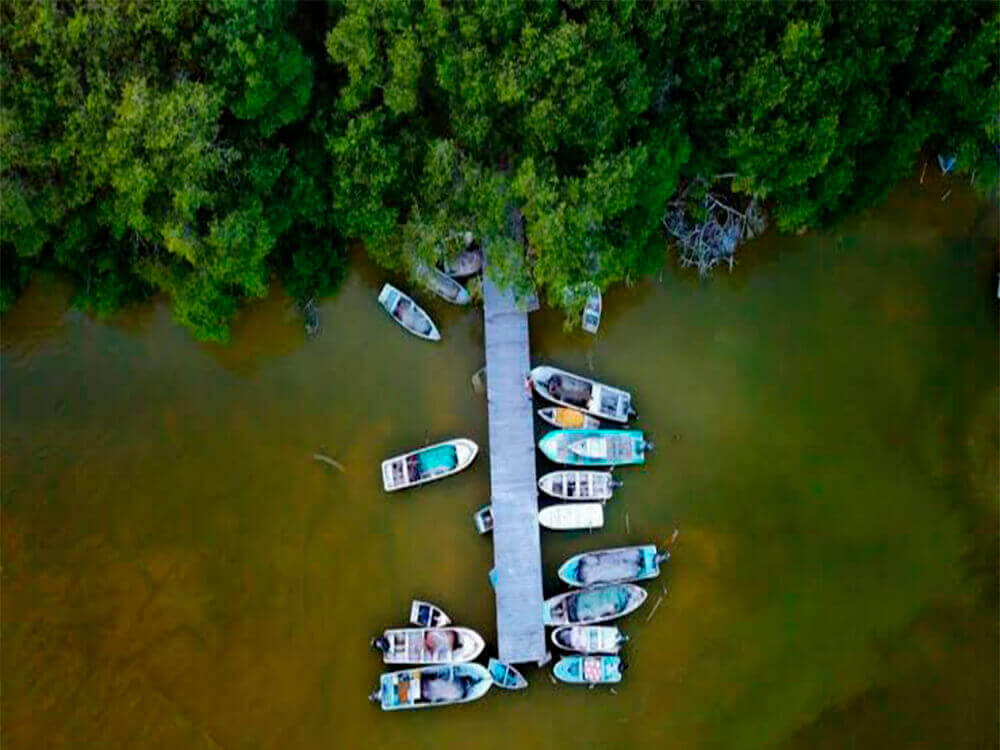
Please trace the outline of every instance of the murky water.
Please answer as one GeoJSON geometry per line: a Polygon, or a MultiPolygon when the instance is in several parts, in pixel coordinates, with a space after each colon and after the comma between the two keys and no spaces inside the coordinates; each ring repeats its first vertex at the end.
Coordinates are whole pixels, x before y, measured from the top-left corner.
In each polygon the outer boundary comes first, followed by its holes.
{"type": "Polygon", "coordinates": [[[366,703],[381,667],[367,640],[382,627],[404,622],[411,597],[430,598],[495,642],[490,543],[473,532],[471,514],[489,495],[485,456],[467,473],[418,491],[388,497],[380,491],[379,460],[432,439],[462,434],[486,444],[486,408],[469,381],[483,361],[481,313],[430,303],[446,340],[434,346],[403,335],[375,304],[381,272],[359,261],[340,292],[321,306],[322,332],[311,342],[280,293],[244,311],[229,347],[199,346],[173,324],[163,305],[144,305],[103,324],[68,308],[69,291],[56,280],[40,280],[3,322],[2,385],[2,743],[7,748],[46,747],[587,747],[994,747],[997,742],[997,547],[998,415],[995,223],[989,210],[958,189],[944,204],[936,187],[908,184],[883,208],[826,234],[765,239],[746,252],[741,266],[706,283],[673,268],[634,289],[610,292],[599,337],[563,333],[558,314],[532,315],[533,355],[633,389],[645,428],[660,446],[645,468],[624,472],[626,486],[608,507],[608,527],[596,535],[543,533],[547,593],[557,593],[556,564],[580,548],[664,540],[680,528],[673,558],[645,608],[628,620],[630,670],[616,694],[552,685],[545,671],[526,669],[532,687],[519,695],[496,690],[471,706],[388,716],[366,703]],[[318,450],[342,463],[343,472],[312,460],[318,450]]]}

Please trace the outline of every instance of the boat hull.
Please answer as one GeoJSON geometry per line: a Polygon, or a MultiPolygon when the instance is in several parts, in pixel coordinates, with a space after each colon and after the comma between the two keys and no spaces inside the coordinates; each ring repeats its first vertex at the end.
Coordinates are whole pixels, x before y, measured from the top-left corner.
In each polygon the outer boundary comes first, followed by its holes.
{"type": "Polygon", "coordinates": [[[636,546],[592,551],[575,555],[564,562],[558,572],[559,578],[571,586],[588,586],[644,580],[657,577],[660,573],[661,556],[655,545],[636,546]]]}
{"type": "Polygon", "coordinates": [[[528,685],[527,681],[517,669],[510,665],[504,663],[495,658],[490,658],[488,669],[495,685],[502,688],[510,690],[518,690],[526,688],[528,685]]]}
{"type": "Polygon", "coordinates": [[[569,592],[546,600],[543,605],[543,620],[546,625],[553,626],[581,624],[595,624],[626,616],[640,607],[647,598],[647,592],[639,586],[632,584],[614,584],[569,592]]]}
{"type": "Polygon", "coordinates": [[[438,707],[470,702],[483,697],[493,684],[489,671],[475,662],[455,665],[425,667],[382,674],[376,691],[370,696],[373,701],[380,703],[382,709],[388,711],[438,707]]]}
{"type": "Polygon", "coordinates": [[[551,505],[540,510],[538,514],[539,522],[542,526],[552,530],[585,530],[602,528],[604,523],[603,504],[596,503],[578,503],[551,505]]]}
{"type": "Polygon", "coordinates": [[[412,600],[409,620],[411,624],[424,628],[442,627],[451,624],[451,618],[440,607],[429,602],[414,599],[412,600]]]}
{"type": "Polygon", "coordinates": [[[382,473],[383,485],[386,492],[391,492],[417,486],[453,475],[465,469],[474,461],[479,449],[477,443],[465,438],[458,438],[439,443],[388,459],[382,462],[382,473]]]}
{"type": "Polygon", "coordinates": [[[532,384],[536,392],[544,398],[558,405],[585,412],[597,418],[626,423],[633,412],[630,393],[557,368],[546,366],[538,366],[531,371],[532,384]]]}
{"type": "Polygon", "coordinates": [[[452,277],[463,277],[472,275],[479,272],[483,268],[484,260],[482,251],[478,248],[464,250],[452,259],[443,261],[441,265],[444,273],[452,277]]]}
{"type": "Polygon", "coordinates": [[[648,446],[641,431],[633,430],[605,430],[554,430],[545,435],[539,442],[539,448],[545,456],[555,463],[580,466],[616,466],[642,464],[645,460],[645,452],[648,446]]]}
{"type": "Polygon", "coordinates": [[[574,684],[614,684],[620,682],[622,678],[622,663],[619,656],[588,656],[576,655],[562,657],[553,668],[553,673],[555,677],[564,682],[574,684]]]}
{"type": "Polygon", "coordinates": [[[553,644],[560,649],[587,654],[617,654],[628,639],[617,626],[585,625],[560,626],[552,632],[551,639],[553,644]]]}
{"type": "Polygon", "coordinates": [[[562,470],[548,473],[539,479],[538,485],[541,490],[550,496],[569,501],[598,501],[611,499],[614,487],[614,480],[611,472],[572,470],[562,470]]]}
{"type": "Polygon", "coordinates": [[[384,631],[381,639],[376,639],[376,647],[383,652],[383,661],[387,664],[453,664],[469,662],[476,658],[485,648],[485,642],[479,634],[469,628],[455,627],[440,627],[436,628],[415,628],[389,629],[384,631]]]}
{"type": "Polygon", "coordinates": [[[429,315],[407,295],[387,282],[380,292],[378,299],[380,304],[397,324],[413,335],[426,340],[439,341],[441,337],[439,330],[429,315]]]}

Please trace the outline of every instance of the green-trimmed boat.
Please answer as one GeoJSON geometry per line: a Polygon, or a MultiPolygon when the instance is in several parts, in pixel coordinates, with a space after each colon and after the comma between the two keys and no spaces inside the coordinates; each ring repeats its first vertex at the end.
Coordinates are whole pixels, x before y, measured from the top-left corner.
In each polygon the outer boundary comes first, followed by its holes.
{"type": "Polygon", "coordinates": [[[460,472],[471,464],[478,452],[478,446],[474,441],[464,438],[457,438],[423,448],[385,460],[381,465],[384,490],[390,492],[427,483],[460,472]]]}
{"type": "Polygon", "coordinates": [[[581,624],[596,624],[627,615],[636,610],[647,599],[647,592],[642,588],[634,584],[614,584],[569,592],[550,598],[543,603],[543,620],[545,625],[554,626],[581,624]]]}
{"type": "Polygon", "coordinates": [[[564,656],[556,664],[553,669],[554,676],[563,682],[577,684],[613,684],[621,681],[623,671],[625,667],[620,657],[616,656],[564,656]]]}
{"type": "Polygon", "coordinates": [[[660,564],[669,558],[669,552],[659,553],[655,545],[643,545],[628,547],[599,550],[578,554],[565,561],[558,571],[559,578],[570,585],[583,587],[604,584],[628,582],[656,578],[660,573],[660,564]]]}
{"type": "Polygon", "coordinates": [[[495,658],[490,658],[488,669],[495,685],[502,688],[512,690],[518,690],[526,688],[529,684],[523,676],[516,668],[495,658]]]}
{"type": "Polygon", "coordinates": [[[645,463],[645,451],[654,449],[652,443],[645,441],[643,432],[636,430],[580,429],[578,430],[557,430],[549,432],[539,442],[539,448],[545,456],[554,462],[569,465],[592,466],[614,466],[645,463]]]}

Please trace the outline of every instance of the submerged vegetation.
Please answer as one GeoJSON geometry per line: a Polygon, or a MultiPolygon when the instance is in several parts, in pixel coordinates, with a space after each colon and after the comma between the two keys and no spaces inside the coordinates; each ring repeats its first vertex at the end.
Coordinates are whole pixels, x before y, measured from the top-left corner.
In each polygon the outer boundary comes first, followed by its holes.
{"type": "Polygon", "coordinates": [[[356,239],[385,267],[401,269],[448,251],[458,233],[472,231],[490,245],[491,260],[511,283],[534,283],[552,304],[567,304],[566,289],[585,281],[605,286],[633,278],[662,264],[664,243],[709,217],[711,197],[745,217],[729,223],[717,213],[720,237],[747,236],[747,207],[766,212],[783,232],[816,226],[873,203],[916,165],[920,153],[955,155],[955,171],[983,190],[996,189],[1000,99],[995,51],[1000,29],[996,5],[989,3],[762,3],[416,2],[301,2],[223,0],[108,3],[17,2],[0,5],[0,168],[0,303],[6,309],[37,267],[56,267],[75,278],[79,304],[102,314],[157,290],[171,297],[175,317],[202,339],[224,339],[241,299],[263,296],[274,274],[303,302],[335,288],[346,264],[346,241],[356,239]],[[526,217],[527,264],[507,231],[510,204],[526,217]]]}

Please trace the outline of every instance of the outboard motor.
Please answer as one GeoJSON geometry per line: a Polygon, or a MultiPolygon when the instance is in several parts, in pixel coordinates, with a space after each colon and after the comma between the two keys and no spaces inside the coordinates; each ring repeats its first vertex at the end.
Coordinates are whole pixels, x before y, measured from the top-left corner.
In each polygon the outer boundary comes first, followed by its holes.
{"type": "Polygon", "coordinates": [[[619,631],[618,640],[618,644],[619,646],[623,645],[628,642],[629,638],[628,634],[623,632],[619,631]]]}
{"type": "Polygon", "coordinates": [[[620,671],[623,673],[627,671],[629,666],[627,662],[623,659],[621,659],[620,662],[620,671]]]}
{"type": "Polygon", "coordinates": [[[380,688],[373,691],[368,697],[369,701],[373,703],[379,703],[381,699],[381,690],[380,688]]]}
{"type": "Polygon", "coordinates": [[[371,640],[371,647],[378,651],[385,653],[389,650],[390,645],[388,641],[385,637],[376,637],[371,640]]]}
{"type": "Polygon", "coordinates": [[[644,444],[644,450],[652,452],[654,449],[655,451],[655,446],[653,442],[651,441],[645,441],[644,444]]]}
{"type": "Polygon", "coordinates": [[[657,565],[666,562],[670,557],[670,552],[665,550],[664,552],[658,554],[656,557],[657,565]]]}
{"type": "Polygon", "coordinates": [[[611,485],[612,489],[618,489],[624,486],[624,481],[616,479],[611,479],[611,485]]]}

